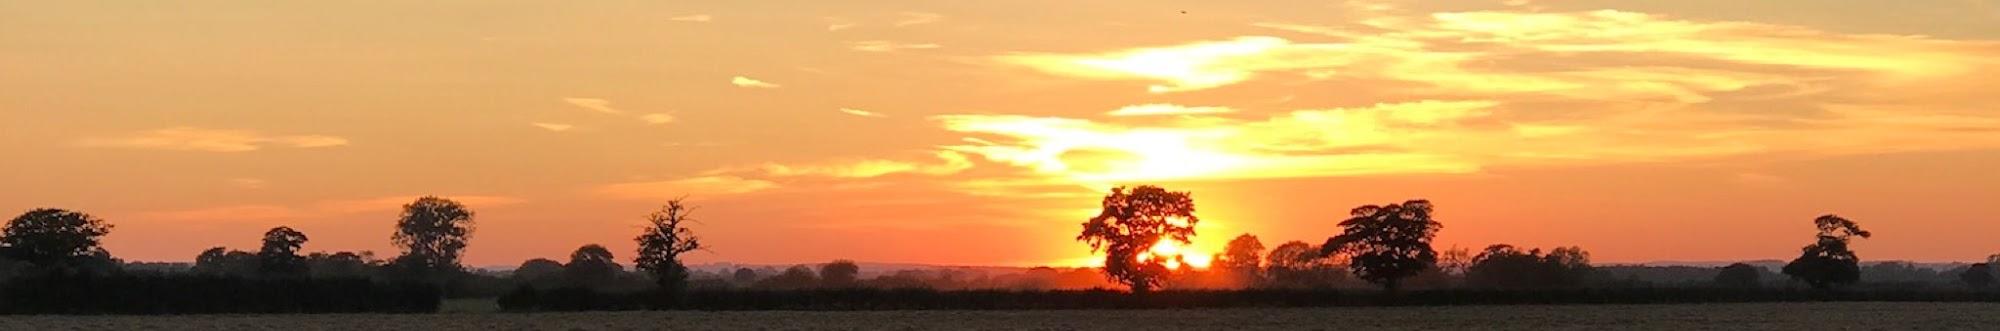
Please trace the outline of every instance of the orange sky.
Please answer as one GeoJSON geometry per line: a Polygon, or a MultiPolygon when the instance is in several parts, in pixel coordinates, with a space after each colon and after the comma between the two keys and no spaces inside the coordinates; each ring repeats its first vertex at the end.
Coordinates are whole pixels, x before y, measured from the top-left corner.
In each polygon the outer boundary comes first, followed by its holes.
{"type": "Polygon", "coordinates": [[[0,2],[0,156],[0,210],[58,207],[84,210],[118,225],[105,245],[125,259],[187,261],[211,245],[250,249],[264,228],[287,224],[312,236],[306,250],[373,250],[391,256],[388,238],[398,205],[425,193],[453,197],[478,210],[478,228],[467,257],[472,265],[509,265],[599,242],[628,258],[644,215],[670,197],[690,196],[710,251],[689,257],[694,262],[800,263],[834,260],[1025,266],[1074,260],[1088,253],[1073,237],[1110,185],[1150,183],[1193,192],[1203,220],[1195,247],[1213,251],[1239,232],[1257,234],[1270,247],[1287,240],[1323,241],[1351,206],[1427,197],[1438,204],[1442,247],[1583,245],[1599,261],[1787,259],[1810,240],[1812,217],[1837,212],[1880,235],[1857,245],[1864,259],[1969,260],[2000,252],[2000,221],[1987,209],[2000,199],[2000,96],[2000,1],[1288,1],[781,1],[528,3],[466,0],[248,3],[0,2]]]}

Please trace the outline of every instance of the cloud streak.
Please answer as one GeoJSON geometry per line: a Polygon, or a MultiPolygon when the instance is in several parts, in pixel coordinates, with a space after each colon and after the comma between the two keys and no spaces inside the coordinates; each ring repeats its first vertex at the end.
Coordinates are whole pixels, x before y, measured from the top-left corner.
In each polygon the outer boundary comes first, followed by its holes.
{"type": "Polygon", "coordinates": [[[578,98],[573,97],[562,99],[566,102],[583,109],[600,113],[617,115],[626,113],[622,110],[610,107],[610,103],[608,100],[595,98],[578,98]]]}
{"type": "Polygon", "coordinates": [[[349,141],[341,137],[321,135],[266,135],[252,130],[233,130],[186,127],[174,127],[140,132],[121,136],[84,138],[77,143],[82,146],[96,148],[118,148],[214,152],[247,152],[260,150],[270,147],[299,148],[323,148],[349,145],[349,141]]]}
{"type": "Polygon", "coordinates": [[[731,84],[739,87],[772,89],[781,87],[781,85],[771,83],[743,76],[736,76],[731,79],[731,84]]]}
{"type": "Polygon", "coordinates": [[[887,116],[883,114],[875,112],[857,109],[847,108],[839,108],[838,111],[846,114],[863,117],[867,117],[882,118],[887,116]]]}
{"type": "Polygon", "coordinates": [[[903,18],[893,23],[893,27],[905,27],[937,23],[944,20],[945,16],[941,14],[924,12],[905,12],[900,14],[903,18]]]}
{"type": "Polygon", "coordinates": [[[850,49],[858,51],[869,52],[892,52],[904,50],[933,49],[942,48],[942,45],[930,43],[902,43],[893,41],[877,40],[871,40],[869,41],[858,41],[849,43],[850,49]]]}

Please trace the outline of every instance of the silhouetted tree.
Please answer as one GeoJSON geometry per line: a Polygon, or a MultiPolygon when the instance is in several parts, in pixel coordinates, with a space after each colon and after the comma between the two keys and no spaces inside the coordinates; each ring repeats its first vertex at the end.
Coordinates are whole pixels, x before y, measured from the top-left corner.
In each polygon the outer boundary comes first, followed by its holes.
{"type": "Polygon", "coordinates": [[[547,279],[564,273],[565,267],[562,263],[553,260],[542,258],[536,258],[525,261],[513,271],[513,276],[515,279],[525,283],[531,283],[547,279]]]}
{"type": "Polygon", "coordinates": [[[200,253],[196,258],[192,271],[203,274],[242,277],[247,277],[257,274],[260,269],[260,261],[256,254],[241,251],[229,250],[223,247],[214,247],[200,253]]]}
{"type": "Polygon", "coordinates": [[[437,282],[461,273],[464,269],[459,260],[460,255],[467,246],[474,224],[474,212],[458,202],[434,196],[425,196],[405,205],[396,226],[396,230],[391,240],[403,250],[403,254],[391,262],[392,268],[401,277],[437,282]]]}
{"type": "Polygon", "coordinates": [[[1225,247],[1224,252],[1213,259],[1213,266],[1224,269],[1233,270],[1258,270],[1261,266],[1262,258],[1265,248],[1258,238],[1246,233],[1231,240],[1225,247]]]}
{"type": "Polygon", "coordinates": [[[264,235],[261,247],[257,254],[260,273],[269,276],[289,277],[304,276],[308,272],[304,257],[298,255],[298,251],[309,238],[304,234],[288,227],[281,226],[269,230],[264,235]]]}
{"type": "Polygon", "coordinates": [[[812,288],[818,286],[818,281],[817,277],[812,269],[803,265],[796,265],[788,268],[778,274],[763,279],[757,282],[754,286],[759,288],[785,290],[812,288]]]}
{"type": "Polygon", "coordinates": [[[1582,285],[1591,268],[1588,261],[1588,253],[1579,248],[1569,247],[1558,248],[1545,255],[1538,249],[1523,251],[1511,245],[1494,245],[1487,248],[1473,259],[1466,272],[1466,280],[1469,285],[1491,288],[1523,289],[1569,287],[1582,285]]]}
{"type": "Polygon", "coordinates": [[[1344,233],[1328,239],[1321,249],[1322,256],[1341,251],[1350,252],[1350,266],[1358,277],[1392,291],[1398,289],[1402,280],[1433,267],[1437,260],[1437,254],[1430,244],[1443,225],[1432,219],[1433,207],[1428,200],[1411,200],[1400,204],[1360,206],[1350,211],[1351,218],[1340,223],[1344,233]]]}
{"type": "Polygon", "coordinates": [[[1440,252],[1436,268],[1444,274],[1462,276],[1466,274],[1475,256],[1467,249],[1454,246],[1454,247],[1440,252]]]}
{"type": "Polygon", "coordinates": [[[1995,277],[1992,272],[1992,267],[1986,263],[1978,263],[1970,266],[1963,272],[1959,276],[1961,281],[1974,288],[1985,288],[1994,283],[1995,277]]]}
{"type": "Polygon", "coordinates": [[[1762,283],[1761,277],[1763,272],[1762,268],[1743,263],[1735,263],[1722,268],[1714,279],[1714,283],[1718,286],[1732,288],[1754,288],[1761,287],[1762,283]]]}
{"type": "Polygon", "coordinates": [[[1317,249],[1311,245],[1300,241],[1290,241],[1273,248],[1266,257],[1268,261],[1265,265],[1269,286],[1283,288],[1329,288],[1335,286],[1345,278],[1346,272],[1338,259],[1339,255],[1320,255],[1317,249]]]}
{"type": "Polygon", "coordinates": [[[739,284],[748,284],[754,282],[758,279],[758,275],[756,271],[748,268],[739,268],[734,271],[732,278],[733,281],[739,284]]]}
{"type": "Polygon", "coordinates": [[[331,253],[317,252],[307,255],[305,259],[309,276],[313,278],[329,279],[336,278],[352,279],[369,278],[374,275],[374,271],[381,265],[381,261],[376,260],[372,252],[364,251],[359,253],[353,252],[339,252],[331,253]]]}
{"type": "Polygon", "coordinates": [[[8,258],[32,264],[39,268],[61,272],[78,272],[87,271],[110,260],[109,254],[101,247],[100,238],[110,232],[113,226],[100,219],[84,213],[58,209],[34,209],[10,220],[0,232],[0,245],[5,247],[8,258]]]}
{"type": "Polygon", "coordinates": [[[699,239],[687,225],[693,221],[690,217],[693,208],[686,205],[683,199],[672,199],[660,210],[648,215],[648,224],[641,235],[635,238],[639,246],[636,267],[651,274],[658,285],[668,293],[679,293],[685,290],[689,273],[678,257],[682,254],[704,248],[699,239]]]}
{"type": "Polygon", "coordinates": [[[821,266],[819,270],[819,279],[822,287],[833,288],[844,288],[859,286],[859,279],[858,275],[860,270],[859,265],[850,260],[837,260],[821,266]]]}
{"type": "Polygon", "coordinates": [[[1818,231],[1816,242],[1803,248],[1801,257],[1790,262],[1783,269],[1783,273],[1808,284],[1817,289],[1825,289],[1836,285],[1853,283],[1860,279],[1859,257],[1848,247],[1852,237],[1868,238],[1873,234],[1860,228],[1857,223],[1834,215],[1825,215],[1815,219],[1814,223],[1818,231]]]}
{"type": "Polygon", "coordinates": [[[1139,255],[1165,239],[1187,244],[1195,233],[1195,226],[1199,221],[1193,200],[1188,192],[1172,192],[1160,187],[1147,185],[1134,188],[1118,187],[1103,199],[1101,213],[1082,224],[1082,233],[1076,238],[1090,245],[1093,253],[1100,251],[1106,252],[1104,270],[1109,278],[1130,287],[1134,293],[1145,293],[1162,284],[1164,278],[1170,271],[1160,259],[1141,260],[1139,255]]]}
{"type": "Polygon", "coordinates": [[[616,262],[613,254],[603,246],[592,244],[580,247],[571,254],[569,262],[563,266],[563,272],[570,284],[589,288],[601,288],[607,286],[616,281],[618,274],[623,271],[623,267],[616,262]]]}

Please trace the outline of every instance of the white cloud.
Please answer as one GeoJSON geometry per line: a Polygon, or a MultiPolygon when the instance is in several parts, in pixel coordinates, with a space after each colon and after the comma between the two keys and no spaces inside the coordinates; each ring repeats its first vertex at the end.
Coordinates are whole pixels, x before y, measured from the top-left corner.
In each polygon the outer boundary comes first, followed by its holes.
{"type": "Polygon", "coordinates": [[[1144,104],[1125,107],[1106,113],[1111,116],[1137,116],[1172,115],[1216,114],[1236,112],[1235,110],[1227,107],[1195,107],[1170,104],[1144,104]]]}
{"type": "Polygon", "coordinates": [[[886,117],[886,115],[874,112],[864,110],[847,108],[839,108],[840,112],[852,115],[866,117],[886,117]]]}
{"type": "Polygon", "coordinates": [[[673,21],[690,22],[709,22],[713,20],[712,16],[705,14],[697,14],[695,15],[688,15],[669,18],[673,21]]]}
{"type": "Polygon", "coordinates": [[[929,43],[901,43],[892,41],[876,40],[858,41],[849,43],[851,49],[858,51],[873,52],[891,52],[900,50],[921,49],[934,49],[941,48],[941,45],[929,43]]]}
{"type": "Polygon", "coordinates": [[[943,20],[944,16],[940,14],[924,12],[905,12],[900,14],[904,18],[892,24],[896,27],[903,27],[928,24],[935,23],[943,20]]]}
{"type": "Polygon", "coordinates": [[[623,110],[613,108],[609,106],[610,102],[608,100],[593,98],[578,98],[573,97],[562,99],[566,102],[584,109],[607,114],[624,114],[623,110]]]}
{"type": "Polygon", "coordinates": [[[752,88],[776,88],[781,87],[780,85],[767,82],[742,76],[736,76],[731,79],[731,84],[741,87],[752,88]]]}
{"type": "Polygon", "coordinates": [[[574,125],[567,124],[555,123],[534,122],[530,125],[553,132],[565,132],[574,129],[574,125]]]}
{"type": "Polygon", "coordinates": [[[86,147],[126,148],[190,151],[221,152],[244,152],[260,150],[268,146],[299,148],[315,148],[343,146],[350,142],[345,138],[321,135],[287,135],[271,136],[248,130],[234,130],[208,129],[189,127],[176,127],[140,132],[119,137],[99,137],[82,139],[79,144],[86,147]]]}
{"type": "Polygon", "coordinates": [[[657,125],[671,123],[677,119],[673,115],[662,113],[652,113],[650,114],[646,114],[639,117],[640,120],[648,124],[657,125]]]}

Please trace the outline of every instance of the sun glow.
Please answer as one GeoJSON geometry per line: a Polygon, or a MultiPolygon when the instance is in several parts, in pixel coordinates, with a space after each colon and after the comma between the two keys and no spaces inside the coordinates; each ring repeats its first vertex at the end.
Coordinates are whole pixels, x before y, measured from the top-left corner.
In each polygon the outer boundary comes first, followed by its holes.
{"type": "Polygon", "coordinates": [[[1205,269],[1210,267],[1212,255],[1197,248],[1182,244],[1170,239],[1162,239],[1153,245],[1147,252],[1140,254],[1137,258],[1141,261],[1160,261],[1171,269],[1178,269],[1184,265],[1197,269],[1205,269]]]}

